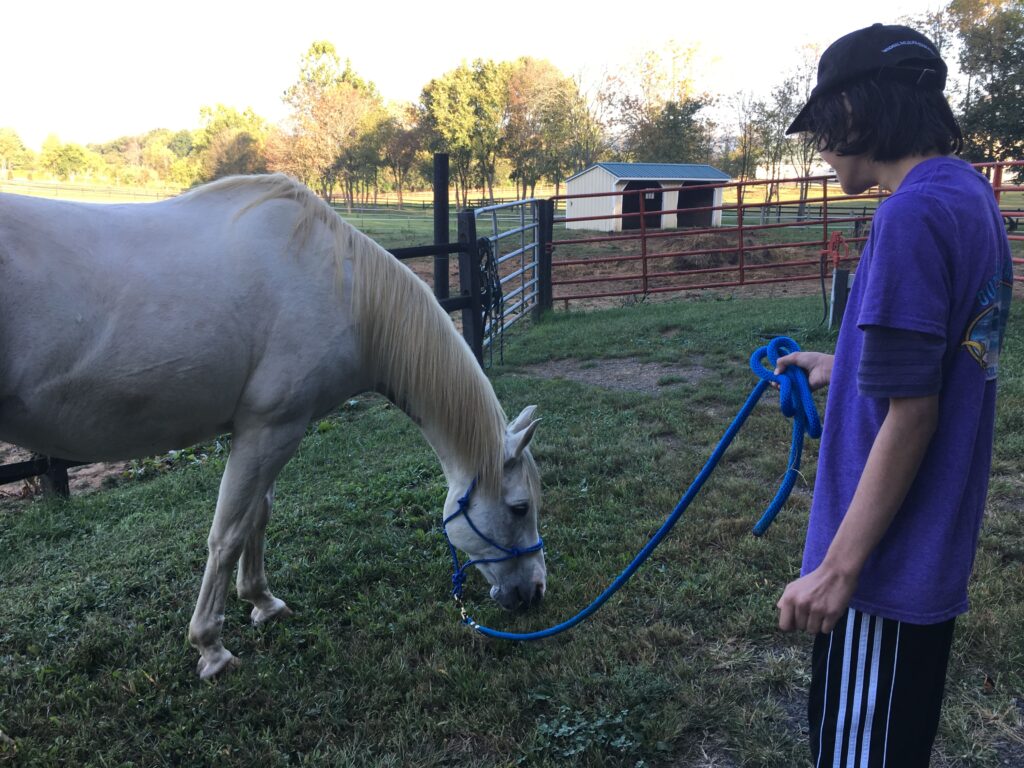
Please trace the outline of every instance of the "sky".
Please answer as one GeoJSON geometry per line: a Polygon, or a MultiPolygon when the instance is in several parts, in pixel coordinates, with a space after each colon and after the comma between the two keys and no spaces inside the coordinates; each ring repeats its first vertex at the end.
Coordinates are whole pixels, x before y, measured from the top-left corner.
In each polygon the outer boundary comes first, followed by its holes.
{"type": "Polygon", "coordinates": [[[595,83],[604,73],[631,67],[645,51],[665,51],[670,43],[696,50],[692,69],[697,91],[718,94],[746,92],[764,96],[797,66],[801,45],[826,45],[843,34],[878,21],[889,23],[943,6],[934,0],[859,0],[839,3],[820,0],[740,0],[708,2],[649,0],[633,3],[521,0],[472,4],[447,0],[335,0],[329,3],[316,0],[178,0],[166,3],[112,0],[42,0],[10,1],[0,10],[0,127],[14,128],[28,147],[38,151],[47,135],[56,134],[62,142],[99,143],[157,128],[198,128],[200,107],[219,103],[241,110],[249,108],[274,123],[287,116],[281,95],[298,77],[300,59],[314,40],[328,40],[361,77],[374,82],[386,101],[415,101],[429,80],[473,59],[513,60],[524,55],[551,60],[564,74],[595,83]]]}

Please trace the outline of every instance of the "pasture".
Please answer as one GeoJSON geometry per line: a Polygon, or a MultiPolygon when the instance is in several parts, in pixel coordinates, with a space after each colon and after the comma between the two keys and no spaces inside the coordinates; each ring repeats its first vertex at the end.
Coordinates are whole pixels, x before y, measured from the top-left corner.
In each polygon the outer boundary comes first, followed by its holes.
{"type": "MultiPolygon", "coordinates": [[[[414,423],[379,397],[359,396],[311,426],[297,454],[281,474],[268,534],[267,569],[276,591],[296,610],[292,618],[257,628],[248,625],[248,604],[229,598],[224,636],[243,666],[212,682],[200,682],[185,634],[206,557],[205,544],[224,458],[211,449],[185,467],[65,501],[6,502],[0,511],[0,763],[31,766],[313,765],[368,766],[764,766],[788,768],[807,765],[803,701],[809,640],[776,631],[774,601],[798,568],[817,449],[808,444],[803,482],[764,539],[749,533],[784,469],[790,426],[767,395],[695,504],[635,578],[590,620],[558,638],[525,645],[484,639],[460,624],[448,594],[451,565],[439,529],[445,485],[439,464],[414,423]]],[[[530,613],[509,616],[488,599],[484,579],[474,573],[466,585],[467,608],[481,624],[525,632],[562,621],[584,606],[618,574],[672,509],[755,382],[745,360],[766,338],[786,333],[806,348],[830,349],[835,339],[819,326],[821,298],[760,299],[710,295],[592,312],[559,312],[506,337],[505,365],[489,372],[507,414],[535,402],[543,419],[532,445],[543,483],[549,588],[545,604],[530,613]]],[[[938,768],[1024,766],[1024,310],[1017,299],[1004,358],[990,502],[972,588],[972,611],[959,622],[935,761],[938,768]]]]}

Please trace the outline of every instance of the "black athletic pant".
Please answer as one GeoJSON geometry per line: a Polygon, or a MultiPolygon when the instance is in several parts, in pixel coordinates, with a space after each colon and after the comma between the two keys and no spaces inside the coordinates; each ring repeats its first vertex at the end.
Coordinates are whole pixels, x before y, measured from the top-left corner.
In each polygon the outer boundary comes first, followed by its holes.
{"type": "Polygon", "coordinates": [[[933,625],[915,625],[868,615],[851,609],[830,634],[817,634],[812,656],[812,678],[808,707],[812,763],[817,768],[927,768],[937,729],[955,620],[933,625]]]}

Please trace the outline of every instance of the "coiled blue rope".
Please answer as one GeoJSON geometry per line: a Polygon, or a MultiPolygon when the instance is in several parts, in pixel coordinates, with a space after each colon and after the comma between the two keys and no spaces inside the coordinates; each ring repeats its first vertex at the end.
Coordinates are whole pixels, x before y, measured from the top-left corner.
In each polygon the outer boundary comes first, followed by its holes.
{"type": "MultiPolygon", "coordinates": [[[[760,380],[726,431],[702,469],[661,527],[615,580],[590,604],[570,619],[546,629],[525,633],[507,632],[480,625],[462,610],[462,621],[476,631],[491,638],[519,641],[529,641],[550,637],[567,630],[588,618],[628,581],[675,525],[712,473],[732,441],[751,413],[764,392],[774,383],[779,387],[780,409],[785,416],[793,419],[792,441],[787,470],[773,499],[753,529],[755,535],[760,536],[765,533],[786,501],[798,477],[805,434],[818,439],[821,434],[821,423],[804,370],[791,365],[779,376],[773,372],[780,357],[800,350],[799,344],[787,337],[776,337],[766,345],[755,350],[750,359],[750,367],[760,380]]],[[[456,600],[461,605],[460,597],[456,593],[456,600]]]]}

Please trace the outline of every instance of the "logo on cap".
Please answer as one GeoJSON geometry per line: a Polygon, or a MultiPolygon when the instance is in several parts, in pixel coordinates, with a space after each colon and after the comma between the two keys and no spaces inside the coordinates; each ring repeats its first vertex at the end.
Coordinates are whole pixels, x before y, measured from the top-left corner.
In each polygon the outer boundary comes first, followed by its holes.
{"type": "Polygon", "coordinates": [[[919,41],[913,40],[904,40],[893,43],[882,49],[882,53],[888,53],[901,46],[910,45],[915,45],[923,48],[928,51],[929,54],[937,57],[938,55],[935,51],[925,44],[919,41]]]}

